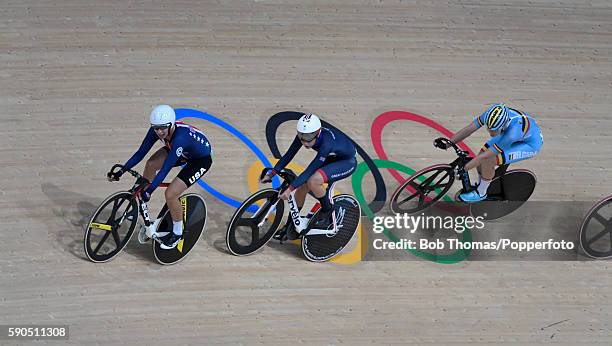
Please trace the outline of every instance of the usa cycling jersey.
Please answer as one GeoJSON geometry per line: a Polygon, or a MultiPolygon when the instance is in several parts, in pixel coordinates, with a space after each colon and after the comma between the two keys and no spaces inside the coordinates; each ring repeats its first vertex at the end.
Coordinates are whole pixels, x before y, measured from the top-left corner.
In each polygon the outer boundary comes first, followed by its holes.
{"type": "MultiPolygon", "coordinates": [[[[308,166],[293,182],[290,188],[294,189],[299,187],[305,183],[317,170],[320,170],[326,182],[343,179],[353,173],[356,165],[356,161],[355,157],[356,151],[354,144],[348,137],[343,134],[327,128],[321,128],[321,132],[312,148],[319,153],[317,155],[308,166]]],[[[288,150],[274,167],[277,170],[282,170],[295,156],[302,145],[297,135],[288,150]]]]}
{"type": "Polygon", "coordinates": [[[175,129],[170,140],[160,140],[155,131],[150,127],[141,145],[137,151],[124,165],[128,170],[140,162],[159,139],[168,151],[168,155],[164,162],[162,167],[146,192],[152,193],[166,177],[170,170],[179,162],[186,162],[203,158],[212,154],[212,148],[210,143],[202,131],[191,125],[180,122],[176,122],[175,129]]]}

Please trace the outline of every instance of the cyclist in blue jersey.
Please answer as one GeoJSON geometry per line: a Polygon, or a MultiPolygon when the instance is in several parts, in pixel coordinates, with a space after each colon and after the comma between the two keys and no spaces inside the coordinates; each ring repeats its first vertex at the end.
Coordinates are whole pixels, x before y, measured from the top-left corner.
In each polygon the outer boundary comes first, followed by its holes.
{"type": "MultiPolygon", "coordinates": [[[[269,173],[261,179],[262,183],[270,182],[275,172],[283,169],[295,156],[302,146],[316,151],[317,155],[302,173],[296,178],[285,192],[279,197],[286,200],[295,189],[295,199],[299,210],[303,207],[307,192],[311,192],[320,203],[321,207],[318,217],[314,222],[313,227],[321,229],[328,227],[333,221],[333,203],[331,192],[335,183],[352,175],[355,170],[357,164],[355,156],[356,150],[352,140],[342,133],[321,126],[321,122],[318,116],[314,114],[306,114],[299,119],[297,126],[297,134],[288,150],[269,173]],[[322,184],[329,183],[326,190],[322,184]]],[[[285,233],[289,239],[296,239],[298,235],[290,218],[286,225],[277,235],[277,240],[285,233]]]]}
{"type": "MultiPolygon", "coordinates": [[[[479,183],[475,190],[460,194],[459,198],[463,201],[470,203],[481,201],[487,198],[487,190],[491,181],[494,177],[496,165],[508,164],[531,158],[538,154],[543,144],[543,139],[541,131],[534,119],[527,113],[509,107],[504,104],[494,104],[467,126],[452,136],[451,141],[457,143],[468,137],[485,124],[491,137],[485,144],[477,156],[464,166],[466,171],[477,167],[479,175],[479,183]]],[[[433,145],[444,149],[448,148],[444,142],[436,140],[433,145]]]]}
{"type": "Polygon", "coordinates": [[[150,115],[150,126],[140,147],[124,165],[124,170],[107,174],[109,180],[118,180],[124,172],[138,164],[151,149],[158,140],[164,145],[159,149],[147,160],[143,175],[150,183],[146,189],[141,195],[142,200],[147,202],[155,190],[163,181],[173,167],[184,166],[165,191],[165,197],[173,222],[172,231],[164,237],[160,238],[161,242],[160,247],[164,249],[172,249],[181,241],[183,232],[183,213],[179,198],[182,193],[202,177],[210,168],[212,164],[212,148],[204,133],[195,127],[181,122],[177,122],[174,109],[167,105],[159,105],[154,108],[150,115]]]}

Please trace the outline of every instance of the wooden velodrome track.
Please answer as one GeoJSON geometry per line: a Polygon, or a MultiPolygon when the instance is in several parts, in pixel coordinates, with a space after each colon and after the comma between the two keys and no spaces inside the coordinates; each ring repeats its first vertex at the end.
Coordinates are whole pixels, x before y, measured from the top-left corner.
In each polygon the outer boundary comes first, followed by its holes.
{"type": "MultiPolygon", "coordinates": [[[[523,165],[539,175],[534,200],[595,201],[611,192],[612,15],[610,1],[403,1],[226,1],[146,1],[5,1],[0,12],[2,153],[1,160],[0,324],[69,324],[71,344],[156,344],[160,343],[321,344],[414,343],[612,344],[612,269],[609,261],[555,262],[465,262],[446,266],[424,261],[338,263],[310,264],[294,245],[273,246],[251,257],[229,256],[224,247],[225,229],[233,210],[195,186],[206,198],[210,215],[204,239],[183,263],[165,268],[155,262],[148,246],[139,246],[135,240],[112,262],[96,265],[86,260],[82,248],[83,225],[100,201],[110,193],[129,186],[129,178],[111,185],[103,177],[112,164],[125,161],[136,149],[144,135],[152,106],[159,103],[202,110],[234,125],[268,154],[264,133],[265,120],[283,110],[314,111],[347,132],[376,158],[370,139],[370,124],[379,113],[399,109],[424,115],[456,131],[492,102],[504,101],[537,117],[546,141],[541,155],[523,165]]],[[[238,200],[250,194],[246,181],[247,169],[256,159],[239,140],[207,122],[195,120],[214,144],[215,162],[205,181],[238,200]]],[[[436,133],[422,126],[397,121],[385,130],[384,145],[392,160],[418,168],[449,160],[449,154],[437,151],[430,144],[436,133]]],[[[466,142],[477,149],[486,138],[482,130],[466,142]]],[[[281,148],[287,148],[292,130],[287,125],[281,133],[281,148]]],[[[298,161],[305,165],[313,154],[300,154],[298,161]]],[[[383,171],[390,190],[398,184],[383,171]]],[[[161,206],[161,193],[155,194],[152,206],[161,206]]],[[[339,187],[350,193],[348,181],[339,187]]]]}

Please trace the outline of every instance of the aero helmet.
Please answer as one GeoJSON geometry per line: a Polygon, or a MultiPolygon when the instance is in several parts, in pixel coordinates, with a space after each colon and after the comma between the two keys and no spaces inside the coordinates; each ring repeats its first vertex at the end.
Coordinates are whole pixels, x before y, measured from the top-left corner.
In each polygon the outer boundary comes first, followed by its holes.
{"type": "Polygon", "coordinates": [[[492,131],[497,131],[504,127],[509,120],[508,109],[505,104],[497,104],[489,108],[486,118],[485,122],[488,129],[492,131]]]}
{"type": "Polygon", "coordinates": [[[152,127],[157,128],[168,128],[175,124],[176,117],[174,109],[168,105],[157,105],[153,110],[150,115],[150,122],[152,127]]]}
{"type": "Polygon", "coordinates": [[[297,124],[297,130],[299,139],[305,142],[310,142],[318,135],[321,128],[321,122],[318,116],[314,114],[304,114],[299,120],[297,124]]]}

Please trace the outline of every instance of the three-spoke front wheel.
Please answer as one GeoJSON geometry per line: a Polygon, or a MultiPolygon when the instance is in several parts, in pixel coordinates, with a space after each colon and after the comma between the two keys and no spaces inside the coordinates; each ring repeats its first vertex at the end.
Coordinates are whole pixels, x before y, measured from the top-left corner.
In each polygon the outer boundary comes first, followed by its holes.
{"type": "Polygon", "coordinates": [[[279,226],[283,217],[284,209],[284,201],[278,199],[278,190],[270,188],[256,192],[244,201],[234,214],[228,226],[226,234],[226,243],[229,251],[233,254],[239,256],[249,255],[264,246],[267,242],[271,240],[279,226]]]}

